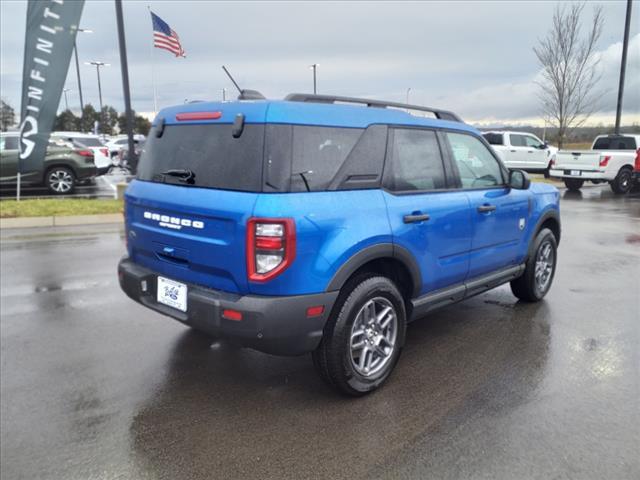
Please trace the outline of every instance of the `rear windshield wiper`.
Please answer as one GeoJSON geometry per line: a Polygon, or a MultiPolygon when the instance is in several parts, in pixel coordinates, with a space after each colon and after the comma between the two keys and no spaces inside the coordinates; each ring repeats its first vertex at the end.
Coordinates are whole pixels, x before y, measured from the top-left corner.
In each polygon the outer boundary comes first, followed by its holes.
{"type": "Polygon", "coordinates": [[[178,178],[182,181],[191,184],[195,183],[195,173],[189,169],[172,169],[161,173],[163,175],[173,176],[178,178]]]}

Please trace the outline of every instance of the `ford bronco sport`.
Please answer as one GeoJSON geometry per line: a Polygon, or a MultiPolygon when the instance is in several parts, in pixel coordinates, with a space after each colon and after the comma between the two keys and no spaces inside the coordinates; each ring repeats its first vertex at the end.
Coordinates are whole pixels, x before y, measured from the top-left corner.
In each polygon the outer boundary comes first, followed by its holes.
{"type": "Polygon", "coordinates": [[[557,189],[547,184],[531,184],[525,172],[507,170],[480,133],[450,112],[415,106],[341,97],[293,94],[282,101],[263,100],[189,104],[163,109],[155,120],[140,161],[137,177],[126,190],[125,220],[128,255],[119,263],[119,282],[128,296],[144,305],[208,334],[271,354],[296,355],[311,352],[317,372],[331,385],[346,394],[361,395],[378,388],[389,376],[400,355],[408,322],[436,309],[510,282],[513,293],[525,302],[542,300],[553,282],[560,236],[559,197],[557,189]]]}

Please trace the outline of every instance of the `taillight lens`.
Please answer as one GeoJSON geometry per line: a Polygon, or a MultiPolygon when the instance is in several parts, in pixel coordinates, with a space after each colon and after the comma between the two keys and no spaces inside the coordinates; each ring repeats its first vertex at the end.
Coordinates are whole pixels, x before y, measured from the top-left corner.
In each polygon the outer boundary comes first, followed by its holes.
{"type": "Polygon", "coordinates": [[[636,155],[634,163],[634,170],[640,172],[640,148],[638,148],[636,152],[636,155]]]}
{"type": "Polygon", "coordinates": [[[109,152],[107,148],[100,148],[99,150],[102,154],[103,155],[108,157],[109,156],[109,152]]]}
{"type": "Polygon", "coordinates": [[[76,153],[79,155],[87,157],[93,157],[93,152],[90,150],[82,149],[84,150],[76,150],[76,153]]]}
{"type": "Polygon", "coordinates": [[[291,219],[250,218],[247,224],[247,243],[246,247],[248,276],[250,281],[263,282],[270,280],[284,271],[292,262],[295,256],[296,237],[295,232],[295,222],[291,219]]]}
{"type": "Polygon", "coordinates": [[[606,167],[611,158],[611,156],[605,156],[600,160],[599,165],[601,167],[606,167]]]}

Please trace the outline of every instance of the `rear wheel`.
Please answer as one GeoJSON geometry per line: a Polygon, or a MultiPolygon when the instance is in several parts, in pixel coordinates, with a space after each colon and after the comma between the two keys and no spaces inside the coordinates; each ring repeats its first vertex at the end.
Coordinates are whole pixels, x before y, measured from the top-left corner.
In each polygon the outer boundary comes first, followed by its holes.
{"type": "Polygon", "coordinates": [[[528,302],[535,302],[539,301],[546,295],[550,288],[555,274],[557,259],[557,242],[552,230],[544,228],[540,231],[534,240],[533,253],[527,261],[525,270],[522,276],[517,279],[512,281],[510,285],[513,294],[521,300],[528,302]]]}
{"type": "Polygon", "coordinates": [[[68,194],[72,193],[75,187],[75,175],[71,169],[64,167],[53,167],[47,171],[45,178],[46,185],[50,192],[54,194],[68,194]]]}
{"type": "Polygon", "coordinates": [[[584,180],[571,178],[565,178],[564,181],[565,185],[569,191],[578,191],[583,186],[584,182],[584,180]]]}
{"type": "Polygon", "coordinates": [[[614,193],[619,194],[626,194],[631,190],[632,186],[632,172],[631,168],[624,167],[620,169],[620,170],[614,180],[610,182],[610,186],[614,193]]]}
{"type": "Polygon", "coordinates": [[[332,386],[343,393],[354,396],[360,396],[375,390],[387,379],[398,360],[405,337],[406,315],[403,297],[392,281],[385,277],[368,275],[355,278],[346,284],[338,299],[325,328],[322,340],[317,350],[312,353],[314,365],[323,379],[332,386]]]}

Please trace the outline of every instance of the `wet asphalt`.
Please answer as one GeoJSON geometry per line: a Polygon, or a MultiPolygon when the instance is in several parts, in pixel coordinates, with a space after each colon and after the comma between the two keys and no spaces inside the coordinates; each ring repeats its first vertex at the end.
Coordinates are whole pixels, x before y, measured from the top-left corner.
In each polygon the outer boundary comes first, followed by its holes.
{"type": "Polygon", "coordinates": [[[616,198],[607,187],[585,187],[581,195],[562,194],[563,235],[554,285],[543,303],[520,304],[504,286],[410,324],[407,343],[395,372],[382,390],[362,399],[339,397],[315,375],[310,357],[281,358],[210,341],[174,321],[139,306],[119,291],[115,266],[125,247],[119,226],[1,231],[1,383],[1,479],[233,479],[237,478],[424,479],[639,479],[640,471],[640,194],[616,198]]]}

